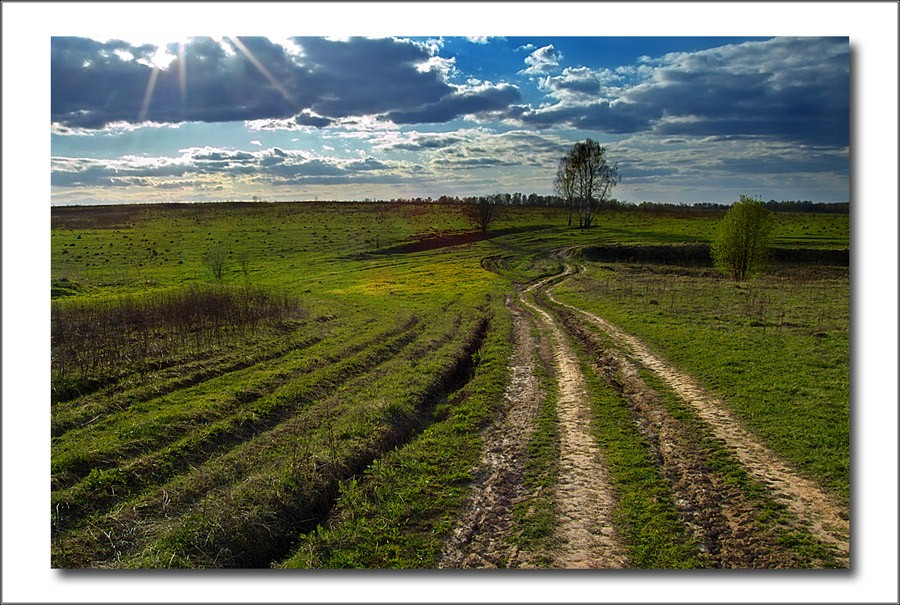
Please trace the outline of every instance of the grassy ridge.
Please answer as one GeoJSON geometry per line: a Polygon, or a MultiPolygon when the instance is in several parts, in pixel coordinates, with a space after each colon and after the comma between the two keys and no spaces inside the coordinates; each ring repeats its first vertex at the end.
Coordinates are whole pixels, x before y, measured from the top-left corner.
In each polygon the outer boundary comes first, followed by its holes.
{"type": "Polygon", "coordinates": [[[54,522],[53,565],[63,567],[187,567],[266,566],[287,554],[291,544],[329,509],[341,483],[430,422],[434,401],[449,382],[459,381],[484,336],[482,327],[504,282],[479,266],[486,242],[439,250],[378,257],[371,226],[380,226],[378,246],[431,232],[434,226],[460,229],[458,217],[441,209],[409,208],[389,212],[369,206],[357,215],[352,208],[269,205],[262,207],[149,208],[117,214],[97,211],[109,221],[101,227],[76,212],[59,219],[54,235],[54,262],[55,280],[67,286],[56,293],[58,309],[99,312],[123,301],[145,301],[147,311],[173,293],[193,291],[264,291],[299,302],[302,312],[287,324],[278,316],[269,329],[257,322],[228,340],[178,346],[177,339],[156,340],[150,335],[175,328],[174,323],[145,321],[146,341],[158,347],[153,356],[115,372],[97,372],[98,382],[80,395],[58,398],[54,411],[52,515],[54,522]],[[202,263],[205,246],[224,245],[233,236],[221,281],[202,263]],[[79,247],[104,251],[97,263],[71,257],[79,247]],[[180,262],[173,262],[173,248],[181,246],[180,262]],[[76,245],[57,245],[66,238],[76,245]]]}
{"type": "Polygon", "coordinates": [[[245,441],[290,416],[360,373],[371,371],[412,340],[416,322],[411,321],[396,334],[383,334],[362,351],[293,379],[284,378],[285,384],[267,394],[260,388],[251,399],[241,395],[228,400],[228,388],[214,387],[207,394],[208,400],[188,395],[185,402],[174,411],[170,406],[150,405],[137,415],[124,411],[83,435],[81,431],[71,439],[61,438],[58,445],[59,454],[53,462],[53,482],[59,486],[51,500],[51,505],[64,507],[68,517],[86,508],[99,510],[131,494],[160,483],[213,454],[245,441]],[[66,480],[74,476],[79,482],[66,488],[66,480]],[[76,472],[91,470],[83,479],[76,472]]]}
{"type": "Polygon", "coordinates": [[[502,407],[506,381],[507,360],[511,352],[511,322],[500,304],[495,303],[490,325],[476,359],[471,380],[459,389],[448,394],[445,400],[434,409],[430,425],[410,443],[387,454],[362,475],[342,484],[340,498],[326,523],[304,537],[292,556],[280,565],[287,568],[430,568],[436,564],[443,542],[463,504],[467,488],[472,479],[471,470],[478,460],[482,444],[480,432],[502,407]]]}
{"type": "MultiPolygon", "coordinates": [[[[85,517],[83,523],[57,539],[56,561],[60,564],[94,563],[133,566],[264,566],[295,538],[295,530],[327,508],[339,480],[362,470],[377,454],[399,441],[420,422],[424,407],[465,364],[480,341],[483,323],[451,314],[422,332],[422,337],[406,348],[396,348],[390,360],[358,376],[337,392],[321,394],[304,408],[269,429],[221,451],[202,464],[198,462],[160,481],[150,481],[146,490],[130,499],[124,498],[106,514],[85,517]],[[114,538],[103,539],[104,532],[114,538]]],[[[147,465],[147,471],[158,472],[166,464],[147,465]]],[[[221,437],[231,443],[234,433],[221,433],[221,437]]]]}

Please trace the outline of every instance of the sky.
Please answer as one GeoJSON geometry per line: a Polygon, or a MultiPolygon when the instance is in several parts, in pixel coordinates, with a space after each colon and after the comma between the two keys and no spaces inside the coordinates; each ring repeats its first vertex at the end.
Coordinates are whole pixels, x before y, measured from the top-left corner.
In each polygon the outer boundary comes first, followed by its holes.
{"type": "Polygon", "coordinates": [[[613,196],[628,202],[731,203],[743,194],[764,199],[848,202],[850,195],[850,46],[848,37],[703,37],[467,36],[433,37],[185,36],[162,40],[153,36],[50,37],[51,201],[52,205],[225,200],[350,200],[482,195],[498,192],[551,194],[557,161],[576,141],[592,138],[606,147],[622,178],[613,196]]]}

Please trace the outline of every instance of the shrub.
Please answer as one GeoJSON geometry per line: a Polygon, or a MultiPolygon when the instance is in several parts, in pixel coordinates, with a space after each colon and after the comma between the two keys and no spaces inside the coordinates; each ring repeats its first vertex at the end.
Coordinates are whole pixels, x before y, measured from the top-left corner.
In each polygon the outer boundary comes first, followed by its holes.
{"type": "Polygon", "coordinates": [[[719,225],[719,231],[711,246],[710,253],[717,267],[729,274],[737,281],[743,281],[753,274],[762,271],[765,266],[772,233],[773,221],[770,213],[762,202],[742,195],[739,201],[733,204],[719,225]]]}
{"type": "Polygon", "coordinates": [[[51,359],[53,372],[58,378],[73,373],[80,375],[97,375],[150,358],[167,356],[185,348],[210,346],[240,335],[257,331],[261,324],[304,318],[307,312],[294,300],[282,292],[269,292],[258,287],[194,287],[98,301],[54,301],[51,308],[51,359]]]}

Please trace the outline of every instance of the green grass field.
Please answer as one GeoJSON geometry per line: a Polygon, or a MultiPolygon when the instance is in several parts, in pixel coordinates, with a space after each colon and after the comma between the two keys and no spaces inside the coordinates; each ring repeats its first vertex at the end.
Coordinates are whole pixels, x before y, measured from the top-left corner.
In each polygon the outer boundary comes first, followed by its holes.
{"type": "MultiPolygon", "coordinates": [[[[52,564],[57,567],[430,567],[463,504],[482,445],[480,432],[501,408],[512,327],[503,301],[515,285],[556,273],[562,267],[549,251],[572,246],[709,243],[721,213],[653,215],[632,211],[603,214],[591,231],[565,227],[565,213],[551,208],[505,208],[488,239],[475,237],[459,207],[420,204],[284,203],[53,208],[51,244],[52,564]]],[[[778,266],[757,281],[736,285],[706,269],[585,261],[588,270],[556,290],[559,298],[601,315],[641,338],[719,395],[770,447],[844,501],[849,498],[849,281],[846,268],[778,266]]],[[[787,248],[848,249],[849,216],[778,214],[775,245],[787,248]]],[[[528,478],[532,486],[553,481],[552,391],[549,399],[532,447],[528,478]]],[[[545,544],[552,518],[523,510],[518,513],[531,543],[545,544]]],[[[628,505],[638,511],[663,485],[653,472],[628,505]]],[[[694,566],[678,533],[675,559],[694,566]]],[[[650,468],[640,451],[621,464],[650,468]]],[[[668,508],[655,532],[672,532],[668,508]]]]}

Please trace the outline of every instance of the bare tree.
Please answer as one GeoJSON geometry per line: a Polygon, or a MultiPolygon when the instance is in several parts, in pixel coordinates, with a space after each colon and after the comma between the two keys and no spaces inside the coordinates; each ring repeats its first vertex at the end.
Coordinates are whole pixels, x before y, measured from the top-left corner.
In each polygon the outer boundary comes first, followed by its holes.
{"type": "Polygon", "coordinates": [[[485,235],[491,224],[496,218],[498,208],[497,207],[495,196],[479,196],[475,202],[464,207],[464,212],[474,226],[485,235]]]}
{"type": "Polygon", "coordinates": [[[208,249],[204,257],[204,260],[206,264],[210,269],[217,280],[221,280],[226,258],[226,253],[224,249],[218,246],[213,247],[208,249]]]}
{"type": "Polygon", "coordinates": [[[554,187],[555,191],[565,202],[566,207],[568,211],[568,226],[572,226],[572,221],[576,190],[576,180],[575,176],[574,165],[568,161],[568,156],[563,156],[559,161],[557,169],[557,173],[554,187]]]}
{"type": "Polygon", "coordinates": [[[612,190],[620,181],[617,164],[610,164],[607,157],[607,149],[590,139],[575,143],[570,151],[563,157],[557,170],[557,191],[561,191],[560,195],[578,205],[579,213],[579,227],[587,228],[591,226],[596,212],[604,202],[609,200],[612,190]]]}

